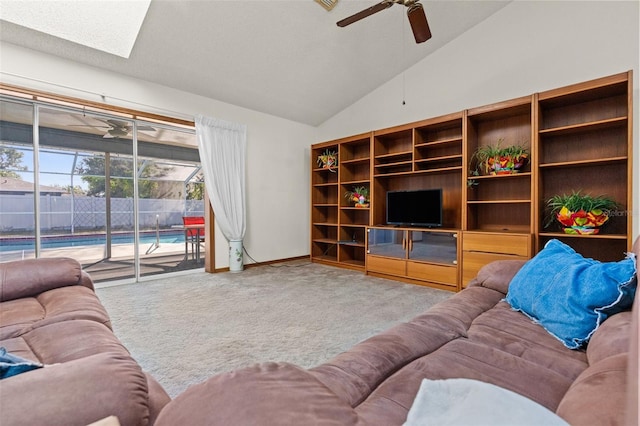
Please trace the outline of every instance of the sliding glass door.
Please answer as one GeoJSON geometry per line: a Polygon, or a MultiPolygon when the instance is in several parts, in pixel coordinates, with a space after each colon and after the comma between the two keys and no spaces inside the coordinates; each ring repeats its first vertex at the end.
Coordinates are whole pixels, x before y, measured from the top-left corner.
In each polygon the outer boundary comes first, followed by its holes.
{"type": "Polygon", "coordinates": [[[141,266],[141,277],[188,269],[204,267],[204,249],[200,242],[191,239],[190,231],[185,230],[183,217],[188,216],[204,217],[203,186],[197,151],[180,148],[173,142],[187,138],[194,138],[194,133],[186,133],[179,129],[164,127],[156,123],[138,123],[138,163],[137,167],[138,189],[139,249],[138,254],[141,266]]]}
{"type": "Polygon", "coordinates": [[[36,230],[34,200],[33,196],[35,186],[33,128],[33,106],[26,104],[2,101],[0,105],[0,262],[31,258],[35,257],[36,243],[36,230]]]}
{"type": "Polygon", "coordinates": [[[188,255],[182,218],[189,212],[204,216],[198,154],[193,129],[184,129],[161,123],[145,123],[138,120],[68,108],[2,100],[0,127],[0,245],[0,261],[37,257],[66,256],[76,258],[97,282],[135,279],[144,276],[203,267],[203,262],[188,255]]]}

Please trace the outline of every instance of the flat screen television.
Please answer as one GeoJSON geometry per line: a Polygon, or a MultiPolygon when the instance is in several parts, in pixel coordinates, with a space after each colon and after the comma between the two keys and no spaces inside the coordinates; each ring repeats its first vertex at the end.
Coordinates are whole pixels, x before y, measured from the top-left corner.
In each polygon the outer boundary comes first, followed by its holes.
{"type": "Polygon", "coordinates": [[[422,190],[396,191],[388,191],[386,199],[386,220],[387,224],[392,225],[415,226],[420,227],[441,227],[443,218],[442,197],[442,189],[424,189],[422,190]]]}

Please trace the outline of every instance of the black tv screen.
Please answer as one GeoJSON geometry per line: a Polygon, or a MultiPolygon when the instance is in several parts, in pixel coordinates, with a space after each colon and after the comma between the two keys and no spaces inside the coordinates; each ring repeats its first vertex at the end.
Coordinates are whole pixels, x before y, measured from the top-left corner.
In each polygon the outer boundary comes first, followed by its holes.
{"type": "Polygon", "coordinates": [[[397,225],[427,227],[438,227],[442,226],[442,189],[426,189],[424,190],[400,191],[388,191],[386,203],[386,220],[388,225],[397,225]]]}

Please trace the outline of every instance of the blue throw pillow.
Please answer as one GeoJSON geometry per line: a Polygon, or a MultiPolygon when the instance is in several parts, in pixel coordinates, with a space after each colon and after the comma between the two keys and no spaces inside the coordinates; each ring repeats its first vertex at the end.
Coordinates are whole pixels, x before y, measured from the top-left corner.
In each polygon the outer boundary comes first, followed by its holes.
{"type": "Polygon", "coordinates": [[[514,310],[521,311],[533,320],[541,324],[548,332],[561,341],[570,349],[577,349],[587,342],[593,333],[607,317],[632,306],[637,285],[635,255],[629,252],[624,260],[605,263],[583,257],[565,244],[557,240],[550,240],[541,251],[521,268],[511,281],[506,300],[514,310]]]}

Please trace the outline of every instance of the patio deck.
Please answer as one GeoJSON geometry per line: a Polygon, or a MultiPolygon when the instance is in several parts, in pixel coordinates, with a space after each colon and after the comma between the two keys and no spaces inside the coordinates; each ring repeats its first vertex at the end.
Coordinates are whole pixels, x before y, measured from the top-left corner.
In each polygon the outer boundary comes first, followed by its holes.
{"type": "MultiPolygon", "coordinates": [[[[110,281],[134,279],[134,248],[133,244],[112,245],[111,258],[104,258],[104,246],[100,245],[78,246],[43,250],[40,257],[70,257],[79,261],[86,272],[90,274],[95,283],[102,283],[110,281]]],[[[154,250],[146,254],[147,246],[140,246],[140,277],[203,268],[205,252],[201,250],[199,262],[192,258],[191,252],[186,256],[184,243],[163,243],[154,250]]],[[[24,258],[33,258],[33,253],[11,252],[6,252],[2,254],[2,261],[17,260],[24,258]]]]}

